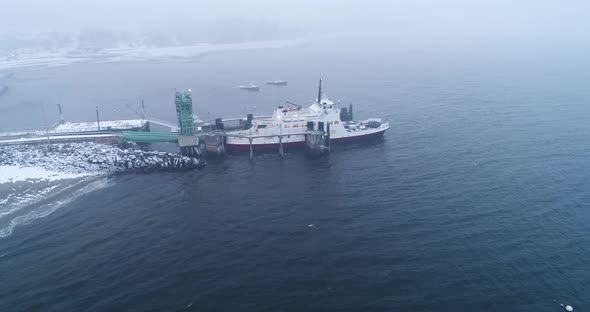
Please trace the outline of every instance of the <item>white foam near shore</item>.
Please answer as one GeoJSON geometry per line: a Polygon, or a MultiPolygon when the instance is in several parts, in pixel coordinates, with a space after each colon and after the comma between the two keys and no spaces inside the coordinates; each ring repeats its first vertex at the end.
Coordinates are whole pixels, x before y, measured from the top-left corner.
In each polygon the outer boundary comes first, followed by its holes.
{"type": "Polygon", "coordinates": [[[11,221],[0,229],[0,239],[10,236],[15,228],[17,226],[31,223],[33,220],[46,217],[53,213],[65,205],[88,193],[110,186],[109,180],[105,179],[100,179],[90,183],[75,191],[65,199],[53,201],[49,203],[36,208],[25,214],[14,217],[11,221]]]}
{"type": "Polygon", "coordinates": [[[39,167],[24,167],[9,165],[0,165],[0,184],[7,183],[12,183],[24,181],[27,182],[52,181],[67,179],[73,179],[88,176],[88,173],[72,173],[52,171],[39,167]]]}
{"type": "Polygon", "coordinates": [[[9,215],[27,206],[28,205],[33,204],[44,198],[60,185],[56,184],[37,190],[26,190],[21,193],[12,193],[8,194],[5,198],[0,198],[0,219],[2,219],[5,215],[9,215]]]}

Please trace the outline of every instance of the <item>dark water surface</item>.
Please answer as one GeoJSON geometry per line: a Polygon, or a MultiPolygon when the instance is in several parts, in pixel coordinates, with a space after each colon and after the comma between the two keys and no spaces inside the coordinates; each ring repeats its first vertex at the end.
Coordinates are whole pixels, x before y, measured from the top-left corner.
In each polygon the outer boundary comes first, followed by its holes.
{"type": "Polygon", "coordinates": [[[448,51],[439,46],[393,46],[384,50],[381,44],[340,42],[327,49],[309,46],[291,50],[265,50],[214,54],[194,62],[172,63],[83,65],[18,74],[3,107],[16,116],[26,112],[15,99],[21,95],[23,103],[62,102],[73,119],[91,119],[94,105],[98,104],[115,119],[129,113],[116,107],[144,96],[151,113],[173,121],[172,88],[193,88],[200,116],[243,115],[255,105],[258,113],[266,112],[282,99],[304,103],[314,97],[317,78],[325,78],[327,95],[355,104],[356,117],[383,116],[393,124],[383,140],[366,145],[338,146],[328,158],[312,160],[293,152],[281,160],[274,154],[260,155],[251,163],[245,155],[231,155],[222,161],[211,161],[203,171],[120,176],[109,180],[110,186],[79,197],[43,219],[15,228],[14,233],[0,241],[0,310],[5,311],[551,311],[560,311],[553,299],[573,305],[576,311],[589,310],[590,270],[587,264],[590,253],[590,155],[589,62],[550,49],[531,54],[524,47],[507,50],[448,51]],[[263,81],[277,78],[290,80],[287,89],[265,87],[259,94],[242,93],[232,87],[253,80],[263,81]]]}

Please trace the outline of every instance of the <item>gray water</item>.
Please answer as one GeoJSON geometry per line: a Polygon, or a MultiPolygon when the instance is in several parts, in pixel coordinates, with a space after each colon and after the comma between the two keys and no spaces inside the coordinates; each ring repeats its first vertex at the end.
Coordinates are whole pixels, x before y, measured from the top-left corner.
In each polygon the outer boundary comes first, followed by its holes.
{"type": "Polygon", "coordinates": [[[0,240],[0,270],[3,274],[2,310],[88,311],[306,311],[460,311],[561,311],[556,301],[572,304],[577,311],[587,310],[590,274],[585,263],[589,253],[590,149],[588,138],[590,62],[577,51],[533,44],[450,46],[442,42],[399,42],[385,44],[383,40],[357,38],[295,48],[219,53],[184,62],[89,64],[19,73],[10,80],[11,92],[0,99],[1,127],[34,126],[43,121],[42,106],[49,121],[58,118],[53,104],[62,103],[68,119],[92,120],[96,104],[105,118],[134,117],[125,104],[137,105],[144,98],[150,115],[174,121],[173,88],[192,88],[198,113],[203,118],[243,116],[248,112],[265,113],[286,100],[304,104],[315,97],[317,80],[322,77],[327,95],[346,104],[353,102],[357,119],[375,116],[390,120],[392,127],[381,141],[361,145],[336,146],[328,158],[311,160],[298,153],[288,153],[283,161],[274,154],[258,155],[254,162],[240,154],[213,161],[202,171],[118,176],[64,204],[49,215],[15,228],[12,234],[0,240]],[[257,94],[234,89],[238,84],[279,78],[290,81],[286,88],[266,87],[257,94]]]}

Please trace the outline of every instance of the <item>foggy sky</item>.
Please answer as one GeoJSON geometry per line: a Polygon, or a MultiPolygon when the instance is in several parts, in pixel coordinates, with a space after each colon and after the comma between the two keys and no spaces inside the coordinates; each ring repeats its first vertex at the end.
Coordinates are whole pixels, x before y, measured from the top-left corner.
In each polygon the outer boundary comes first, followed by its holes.
{"type": "Polygon", "coordinates": [[[295,1],[281,0],[218,0],[214,1],[188,0],[4,0],[0,10],[0,33],[56,31],[75,31],[85,27],[102,27],[118,30],[136,30],[147,27],[173,27],[177,25],[186,25],[193,21],[211,20],[222,17],[240,17],[265,19],[280,24],[293,25],[310,31],[345,32],[355,31],[404,32],[409,34],[426,35],[433,32],[458,33],[493,33],[504,35],[519,33],[538,35],[559,35],[564,32],[580,35],[587,35],[590,25],[587,16],[590,9],[590,1],[574,0],[570,1],[532,0],[509,1],[505,0],[450,0],[446,1],[428,0],[407,1],[365,0],[361,1],[343,0],[299,0],[295,1]]]}

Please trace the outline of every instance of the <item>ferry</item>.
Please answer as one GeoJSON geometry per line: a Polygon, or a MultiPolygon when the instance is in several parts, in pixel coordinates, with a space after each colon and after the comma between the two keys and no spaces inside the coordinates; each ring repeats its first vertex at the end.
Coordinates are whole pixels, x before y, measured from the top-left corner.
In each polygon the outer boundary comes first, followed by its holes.
{"type": "Polygon", "coordinates": [[[252,150],[264,150],[279,149],[279,136],[282,136],[282,144],[284,148],[299,147],[305,147],[305,134],[308,129],[323,131],[329,131],[330,143],[361,141],[381,136],[389,129],[389,122],[383,122],[379,117],[356,122],[353,118],[352,106],[341,108],[328,98],[323,95],[320,81],[317,99],[309,106],[305,108],[292,103],[285,106],[279,106],[270,117],[257,117],[247,121],[247,129],[231,131],[227,137],[226,150],[249,150],[252,143],[252,150]]]}

